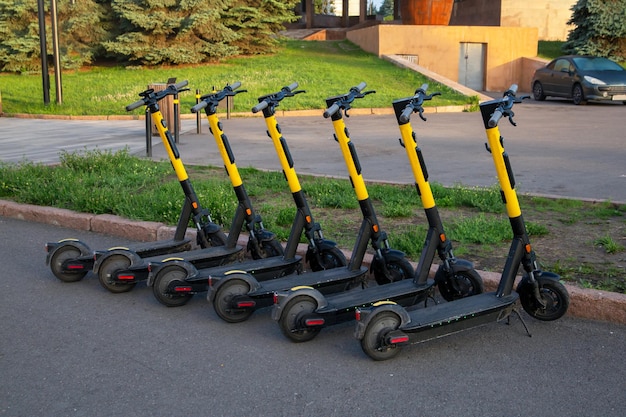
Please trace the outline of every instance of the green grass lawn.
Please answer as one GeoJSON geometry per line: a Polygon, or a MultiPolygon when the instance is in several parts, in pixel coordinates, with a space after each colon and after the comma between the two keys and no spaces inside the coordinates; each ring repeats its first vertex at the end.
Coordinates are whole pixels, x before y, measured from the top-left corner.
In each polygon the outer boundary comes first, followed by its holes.
{"type": "MultiPolygon", "coordinates": [[[[188,66],[148,68],[115,66],[95,66],[79,71],[67,71],[62,74],[63,105],[56,104],[54,75],[50,75],[51,89],[49,106],[44,106],[41,74],[0,74],[0,83],[4,113],[52,114],[69,115],[126,115],[125,106],[137,100],[140,92],[146,89],[149,84],[166,82],[170,78],[175,78],[179,81],[188,80],[191,91],[180,94],[181,110],[186,113],[195,103],[195,91],[199,89],[201,94],[209,93],[213,87],[220,89],[239,80],[248,93],[238,95],[234,101],[234,112],[248,112],[257,102],[259,96],[275,92],[284,86],[296,82],[306,91],[281,105],[282,110],[323,109],[327,97],[345,93],[351,87],[364,81],[375,93],[356,103],[355,107],[389,108],[394,99],[410,96],[424,83],[429,83],[429,91],[439,91],[443,94],[434,102],[425,104],[438,106],[472,104],[472,99],[433,81],[414,71],[403,69],[366,52],[348,41],[301,41],[283,39],[280,44],[279,52],[271,55],[232,58],[219,63],[188,66]]],[[[144,109],[136,109],[134,114],[142,114],[144,109]]]]}

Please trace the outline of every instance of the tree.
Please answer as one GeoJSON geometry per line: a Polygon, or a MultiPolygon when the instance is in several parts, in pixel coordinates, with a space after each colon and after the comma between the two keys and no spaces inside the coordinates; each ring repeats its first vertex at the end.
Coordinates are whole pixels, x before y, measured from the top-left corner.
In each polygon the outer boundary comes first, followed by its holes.
{"type": "Polygon", "coordinates": [[[563,46],[563,52],[574,54],[586,54],[611,58],[621,61],[626,60],[626,0],[578,0],[576,4],[572,6],[572,16],[568,23],[577,26],[569,32],[567,40],[563,46]]]}
{"type": "Polygon", "coordinates": [[[380,6],[378,12],[378,14],[382,15],[384,17],[393,16],[394,12],[394,7],[393,0],[383,0],[383,2],[380,6]]]}
{"type": "MultiPolygon", "coordinates": [[[[59,48],[62,68],[68,69],[80,67],[91,62],[98,53],[98,45],[108,37],[110,26],[106,20],[106,7],[93,0],[83,0],[71,2],[70,0],[58,0],[57,5],[59,40],[59,48]]],[[[0,0],[0,71],[18,72],[40,70],[40,43],[37,0],[0,0]]],[[[50,2],[46,1],[44,5],[47,24],[46,41],[48,47],[47,56],[52,54],[52,46],[49,13],[48,9],[50,2]]]]}
{"type": "Polygon", "coordinates": [[[284,24],[298,19],[293,12],[295,5],[301,0],[235,0],[233,7],[223,13],[223,23],[240,36],[231,45],[236,46],[242,54],[261,54],[273,51],[277,43],[275,34],[284,28],[284,24]]]}
{"type": "Polygon", "coordinates": [[[238,50],[232,43],[241,37],[222,22],[222,14],[233,6],[234,0],[112,0],[111,7],[120,26],[121,34],[113,40],[103,43],[104,48],[113,57],[138,64],[154,65],[161,64],[185,64],[205,62],[209,60],[222,58],[236,54],[238,50]]]}

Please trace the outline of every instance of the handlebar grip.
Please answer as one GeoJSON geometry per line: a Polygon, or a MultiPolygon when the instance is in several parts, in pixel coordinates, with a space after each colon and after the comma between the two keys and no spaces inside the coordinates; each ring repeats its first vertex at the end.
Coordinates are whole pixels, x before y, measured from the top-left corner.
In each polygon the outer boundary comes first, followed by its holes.
{"type": "Polygon", "coordinates": [[[140,107],[145,104],[143,99],[135,102],[126,106],[126,111],[131,111],[135,109],[140,107]]]}
{"type": "Polygon", "coordinates": [[[174,88],[176,88],[176,90],[179,90],[188,85],[188,80],[184,80],[178,83],[173,84],[174,88]]]}
{"type": "Polygon", "coordinates": [[[501,118],[502,118],[503,114],[501,110],[500,109],[496,109],[492,115],[488,122],[488,126],[492,128],[497,126],[498,123],[501,118]]]}
{"type": "Polygon", "coordinates": [[[367,86],[366,82],[362,82],[359,84],[355,87],[353,87],[359,91],[359,93],[363,91],[366,87],[367,86]]]}
{"type": "Polygon", "coordinates": [[[242,83],[238,81],[229,86],[231,90],[235,90],[239,88],[240,87],[242,83]]]}
{"type": "Polygon", "coordinates": [[[252,108],[252,113],[256,113],[268,107],[269,103],[265,100],[264,100],[262,101],[252,108]]]}
{"type": "Polygon", "coordinates": [[[512,84],[508,90],[507,89],[507,93],[509,93],[513,95],[516,95],[518,90],[518,85],[516,84],[512,84]]]}
{"type": "Polygon", "coordinates": [[[336,103],[335,103],[329,107],[329,108],[325,110],[323,114],[324,118],[328,118],[335,114],[339,109],[340,108],[338,104],[336,103]]]}
{"type": "Polygon", "coordinates": [[[425,93],[428,89],[428,85],[429,84],[425,83],[417,90],[420,91],[420,90],[425,93]]]}
{"type": "Polygon", "coordinates": [[[410,119],[410,117],[414,110],[409,104],[403,111],[400,116],[398,120],[402,123],[408,123],[410,119]]]}
{"type": "Polygon", "coordinates": [[[196,113],[207,106],[209,102],[202,100],[191,108],[191,112],[194,113],[196,113]]]}
{"type": "Polygon", "coordinates": [[[286,87],[290,92],[292,92],[298,88],[298,82],[294,82],[286,87]]]}

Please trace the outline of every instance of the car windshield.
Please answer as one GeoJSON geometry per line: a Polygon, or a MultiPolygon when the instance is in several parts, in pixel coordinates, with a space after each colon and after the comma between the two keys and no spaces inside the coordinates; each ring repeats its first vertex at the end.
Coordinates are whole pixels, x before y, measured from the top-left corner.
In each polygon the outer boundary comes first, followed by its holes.
{"type": "Polygon", "coordinates": [[[578,68],[584,71],[605,71],[609,70],[614,71],[625,71],[622,67],[616,63],[606,58],[598,57],[574,57],[573,60],[578,68]]]}

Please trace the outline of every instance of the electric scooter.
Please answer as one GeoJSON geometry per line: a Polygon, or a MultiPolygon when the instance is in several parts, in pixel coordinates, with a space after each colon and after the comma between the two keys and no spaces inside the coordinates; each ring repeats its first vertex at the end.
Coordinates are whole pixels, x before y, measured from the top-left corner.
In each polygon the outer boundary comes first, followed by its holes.
{"type": "MultiPolygon", "coordinates": [[[[198,205],[196,196],[191,187],[183,179],[181,183],[185,197],[173,238],[151,242],[136,243],[124,248],[131,251],[141,257],[148,257],[191,250],[191,241],[186,236],[187,228],[191,219],[197,225],[197,243],[203,247],[210,246],[214,240],[217,244],[225,240],[223,233],[219,230],[219,226],[213,224],[207,212],[198,205]]],[[[45,244],[47,254],[46,264],[50,266],[53,273],[60,280],[66,282],[76,282],[85,277],[87,273],[93,270],[96,260],[106,253],[118,249],[113,247],[107,250],[93,250],[85,243],[77,239],[71,238],[45,244]]],[[[171,85],[166,89],[160,92],[147,91],[143,93],[146,101],[149,96],[152,103],[153,117],[159,121],[163,119],[157,103],[166,96],[175,94],[186,85],[186,81],[171,85]]],[[[186,177],[183,165],[178,160],[178,152],[164,122],[159,122],[156,127],[161,127],[159,132],[167,149],[172,150],[168,154],[180,178],[186,177]]],[[[133,109],[144,104],[144,100],[133,104],[133,109]]]]}
{"type": "Polygon", "coordinates": [[[117,248],[110,250],[98,257],[94,264],[93,271],[98,274],[99,280],[103,287],[114,293],[120,293],[130,291],[138,282],[147,280],[149,275],[149,263],[157,259],[164,259],[168,257],[182,257],[188,261],[201,267],[216,266],[234,262],[241,256],[243,248],[237,244],[238,238],[238,231],[233,231],[227,238],[220,226],[212,222],[209,211],[201,206],[183,164],[178,150],[159,108],[158,103],[165,96],[183,91],[182,87],[187,86],[187,81],[168,86],[164,91],[154,92],[151,88],[139,94],[143,98],[127,106],[127,112],[144,105],[151,114],[181,186],[190,202],[193,215],[193,222],[197,230],[199,249],[150,257],[143,257],[130,248],[117,248]]]}
{"type": "MultiPolygon", "coordinates": [[[[277,256],[247,261],[223,267],[199,269],[180,259],[171,259],[166,262],[151,264],[151,276],[147,284],[152,286],[156,299],[168,306],[177,306],[185,304],[193,295],[207,290],[209,276],[226,274],[233,270],[252,274],[258,282],[302,272],[301,257],[296,255],[298,244],[303,232],[309,243],[306,258],[314,271],[347,265],[345,257],[333,242],[323,238],[320,224],[314,221],[305,196],[300,186],[286,142],[279,132],[279,128],[274,115],[276,106],[285,97],[290,97],[297,93],[289,89],[275,94],[262,97],[261,103],[265,104],[266,121],[269,135],[273,142],[295,202],[297,210],[285,250],[280,246],[281,256],[277,256]]],[[[229,96],[233,96],[247,90],[238,90],[241,84],[237,82],[216,93],[203,96],[200,103],[192,108],[192,112],[198,112],[204,107],[212,134],[215,138],[226,168],[240,201],[239,215],[235,219],[241,218],[245,212],[252,216],[251,204],[246,194],[236,166],[233,153],[217,115],[217,107],[220,101],[229,96]]],[[[268,240],[268,232],[264,232],[265,236],[261,241],[277,242],[274,238],[268,240]]],[[[241,222],[234,222],[230,229],[241,228],[241,222]]],[[[248,226],[250,233],[261,236],[259,232],[248,226]]],[[[245,221],[252,221],[251,217],[245,221]]]]}
{"type": "Polygon", "coordinates": [[[480,107],[488,141],[487,150],[491,153],[513,233],[513,238],[497,290],[420,310],[409,311],[394,303],[388,302],[369,308],[358,309],[355,314],[357,322],[355,335],[365,353],[374,360],[385,360],[395,357],[404,345],[422,342],[493,322],[509,319],[512,313],[517,314],[528,332],[519,310],[520,301],[524,310],[535,319],[546,321],[557,320],[566,313],[569,305],[569,294],[555,273],[539,270],[526,228],[515,189],[515,182],[508,154],[505,152],[503,139],[500,134],[498,122],[504,115],[514,126],[512,106],[527,97],[516,97],[517,85],[512,85],[502,98],[482,103],[480,107]],[[523,271],[523,275],[514,292],[513,287],[520,265],[523,271]]]}
{"type": "MultiPolygon", "coordinates": [[[[240,322],[246,320],[255,310],[273,305],[276,292],[299,286],[314,288],[324,295],[347,290],[357,284],[365,285],[368,269],[362,265],[369,242],[378,253],[380,266],[373,269],[378,278],[390,281],[400,280],[413,275],[413,268],[402,252],[390,249],[387,243],[386,235],[380,228],[373,207],[365,189],[365,184],[361,174],[356,154],[344,148],[342,152],[352,181],[360,196],[366,195],[360,202],[363,219],[355,243],[351,258],[347,266],[305,273],[299,276],[288,276],[260,283],[249,274],[237,272],[222,276],[210,276],[209,281],[209,288],[208,300],[212,302],[218,316],[228,322],[240,322]]],[[[252,111],[264,110],[268,126],[271,138],[277,136],[278,128],[273,119],[272,99],[267,96],[259,98],[260,103],[252,111]]],[[[345,133],[345,125],[341,128],[337,127],[337,136],[342,135],[344,142],[348,140],[345,133]]],[[[294,84],[280,90],[286,95],[291,95],[294,84]]]]}
{"type": "MultiPolygon", "coordinates": [[[[316,336],[322,328],[354,319],[354,311],[358,308],[373,305],[382,301],[393,301],[405,307],[415,305],[432,297],[436,283],[444,299],[449,301],[481,293],[483,289],[482,277],[473,269],[471,262],[455,258],[452,252],[452,244],[446,237],[428,180],[428,175],[421,151],[417,146],[416,137],[409,120],[412,112],[419,112],[420,117],[424,120],[422,103],[440,93],[426,95],[427,85],[424,85],[411,97],[394,101],[393,106],[402,136],[400,143],[405,149],[414,175],[417,192],[420,197],[429,223],[429,227],[415,274],[412,280],[408,279],[389,283],[379,281],[380,285],[361,290],[329,295],[325,297],[315,289],[300,288],[278,293],[272,316],[279,323],[282,333],[294,342],[302,342],[310,340],[316,336]],[[435,275],[435,280],[428,280],[430,268],[437,253],[442,262],[435,275]]],[[[364,84],[350,91],[357,99],[364,84]]],[[[334,118],[341,117],[330,114],[334,118]]]]}

